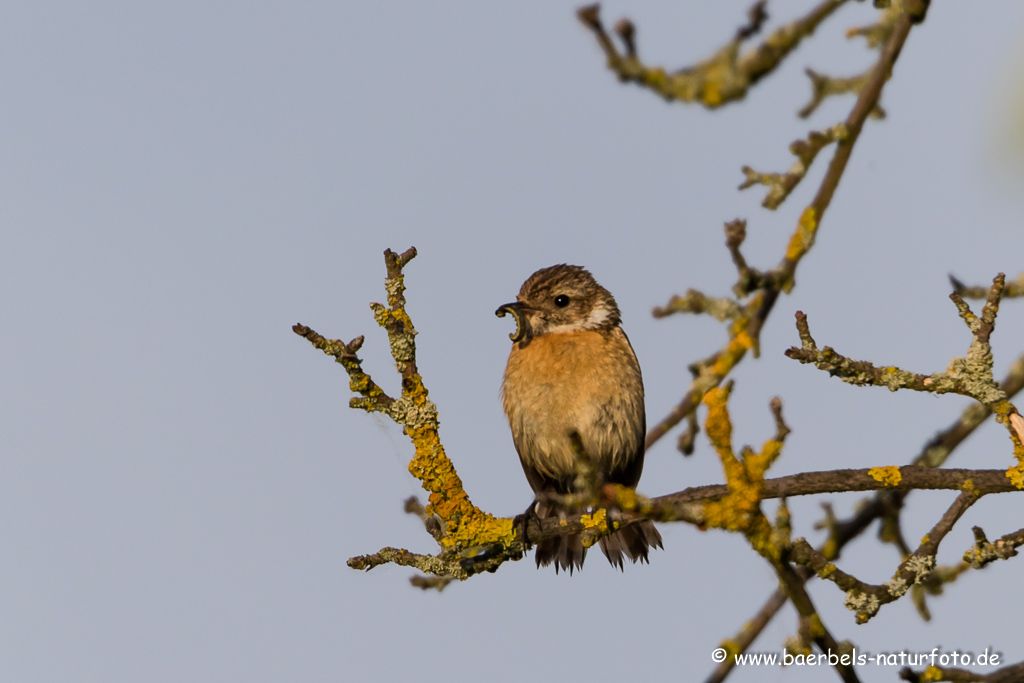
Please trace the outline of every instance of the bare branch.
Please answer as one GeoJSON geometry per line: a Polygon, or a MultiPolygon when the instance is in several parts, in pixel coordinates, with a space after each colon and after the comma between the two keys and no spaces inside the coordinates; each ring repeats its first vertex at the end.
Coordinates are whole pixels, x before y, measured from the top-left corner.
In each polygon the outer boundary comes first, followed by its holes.
{"type": "MultiPolygon", "coordinates": [[[[811,81],[812,91],[811,100],[803,107],[797,113],[800,118],[809,118],[826,99],[833,96],[861,92],[870,80],[870,71],[851,77],[831,77],[808,68],[804,71],[811,81]]],[[[883,119],[886,115],[884,109],[876,102],[869,114],[872,118],[883,119]]]]}
{"type": "Polygon", "coordinates": [[[844,124],[839,123],[823,131],[812,131],[805,140],[797,140],[790,145],[790,152],[798,158],[786,173],[760,173],[748,166],[741,168],[747,179],[737,189],[746,189],[760,183],[770,188],[762,203],[764,207],[773,210],[779,207],[804,177],[819,152],[828,145],[845,139],[847,132],[844,124]]]}
{"type": "MultiPolygon", "coordinates": [[[[831,561],[838,559],[847,544],[859,536],[875,521],[898,513],[911,490],[882,489],[856,507],[857,511],[850,518],[840,521],[835,519],[826,507],[829,537],[818,551],[831,561]]],[[[958,446],[992,415],[989,409],[979,403],[971,403],[956,421],[930,439],[912,460],[913,465],[936,468],[944,464],[958,446]]],[[[707,683],[720,683],[736,664],[732,656],[747,649],[788,600],[788,596],[780,589],[772,593],[753,619],[747,622],[736,637],[721,644],[730,654],[714,671],[707,683]]],[[[1024,388],[1024,354],[1017,359],[1000,385],[1010,399],[1024,388]]],[[[805,582],[814,572],[802,566],[797,572],[805,582]]],[[[765,488],[769,491],[774,487],[769,479],[765,488]]],[[[964,555],[972,554],[973,548],[964,555]]],[[[1019,534],[1024,537],[1024,530],[1019,534]]]]}
{"type": "Polygon", "coordinates": [[[973,338],[965,356],[952,359],[945,372],[926,375],[909,372],[893,366],[877,367],[869,362],[852,360],[827,347],[820,350],[810,334],[806,316],[800,311],[796,312],[797,327],[801,342],[801,348],[792,347],[785,352],[787,356],[806,364],[812,364],[849,384],[883,386],[893,391],[905,389],[941,394],[954,393],[974,398],[996,415],[996,420],[1005,426],[1012,441],[1017,464],[1007,471],[1007,476],[1018,487],[1024,489],[1024,420],[999,384],[995,382],[992,372],[993,356],[990,342],[1006,277],[1001,273],[994,279],[980,318],[973,313],[967,303],[955,292],[950,295],[961,317],[972,333],[973,338]]]}
{"type": "Polygon", "coordinates": [[[801,260],[813,246],[821,221],[829,206],[867,117],[874,108],[913,25],[923,18],[927,3],[909,0],[893,31],[844,125],[846,132],[845,138],[836,142],[836,148],[824,177],[812,202],[803,211],[782,260],[775,268],[763,275],[763,286],[751,293],[740,314],[730,325],[728,343],[718,351],[699,362],[700,373],[693,381],[678,405],[650,429],[646,438],[646,448],[650,447],[695,409],[708,390],[719,385],[745,356],[748,350],[757,351],[762,327],[770,314],[780,293],[789,292],[795,284],[795,272],[801,260]]]}
{"type": "Polygon", "coordinates": [[[945,681],[952,683],[1018,683],[1024,679],[1024,661],[1016,664],[1001,668],[984,675],[975,673],[962,669],[930,665],[925,671],[915,672],[908,668],[901,670],[899,675],[902,680],[918,683],[945,681]]]}
{"type": "MultiPolygon", "coordinates": [[[[1001,469],[943,469],[910,465],[859,469],[845,469],[802,473],[763,480],[762,499],[786,498],[798,496],[861,491],[962,490],[966,485],[985,493],[1006,493],[1019,491],[1001,469]]],[[[650,499],[656,511],[653,518],[666,521],[670,519],[676,507],[699,501],[717,500],[728,493],[728,485],[705,485],[650,499]]],[[[690,509],[682,506],[681,511],[690,509]]]]}
{"type": "Polygon", "coordinates": [[[427,529],[441,547],[441,556],[435,557],[387,547],[375,554],[353,558],[349,563],[354,568],[369,569],[382,563],[389,562],[416,567],[428,574],[464,578],[472,572],[464,566],[462,552],[481,546],[496,546],[505,549],[505,559],[512,559],[523,551],[516,544],[511,520],[498,519],[473,505],[440,441],[437,408],[429,398],[416,364],[415,328],[405,309],[404,267],[417,255],[414,247],[400,254],[387,249],[384,254],[387,276],[385,280],[387,304],[371,304],[377,323],[387,331],[392,356],[402,380],[402,395],[397,399],[387,396],[361,368],[361,360],[355,355],[364,340],[360,337],[347,344],[325,338],[305,325],[294,325],[293,330],[341,364],[349,375],[351,389],[362,395],[351,400],[352,407],[385,414],[401,426],[416,450],[408,468],[430,495],[428,505],[420,511],[417,502],[406,506],[422,518],[427,529]]]}
{"type": "Polygon", "coordinates": [[[971,488],[965,488],[939,521],[923,539],[920,547],[900,564],[892,579],[884,585],[873,585],[865,583],[839,569],[803,539],[794,540],[791,559],[814,570],[819,577],[833,582],[846,592],[846,606],[856,612],[857,623],[865,623],[875,616],[881,607],[900,598],[914,585],[925,578],[935,567],[935,558],[940,542],[966,510],[984,494],[971,488]]]}
{"type": "Polygon", "coordinates": [[[788,602],[788,594],[781,588],[774,591],[763,606],[753,618],[746,622],[736,636],[719,644],[727,653],[726,657],[714,670],[704,683],[722,683],[735,666],[735,655],[745,652],[782,607],[788,602]]]}
{"type": "Polygon", "coordinates": [[[979,526],[973,528],[975,539],[975,545],[964,554],[964,561],[969,563],[974,568],[979,569],[992,562],[1001,559],[1008,559],[1017,555],[1017,548],[1024,544],[1024,529],[1007,534],[993,542],[988,541],[984,532],[979,526]]]}
{"type": "Polygon", "coordinates": [[[625,47],[625,53],[620,53],[602,25],[599,4],[581,7],[577,13],[582,23],[592,31],[607,59],[608,68],[615,72],[621,81],[636,83],[660,95],[669,101],[698,102],[712,109],[743,98],[754,84],[777,68],[787,56],[827,18],[847,0],[824,0],[805,16],[775,30],[758,46],[740,55],[742,43],[759,32],[767,18],[763,2],[756,3],[750,10],[747,23],[714,55],[692,67],[669,73],[664,68],[647,66],[638,59],[634,24],[625,19],[619,21],[615,28],[625,47]]]}
{"type": "MultiPolygon", "coordinates": [[[[988,296],[991,288],[990,286],[968,286],[952,275],[948,275],[955,293],[966,299],[983,299],[988,296]]],[[[1024,272],[1022,272],[1011,281],[1007,282],[1002,294],[1003,298],[1016,298],[1024,296],[1024,272]]]]}
{"type": "Polygon", "coordinates": [[[734,299],[709,297],[695,289],[689,289],[684,296],[673,295],[665,307],[655,307],[652,311],[653,317],[658,318],[666,317],[676,313],[707,313],[721,322],[735,319],[741,315],[740,305],[734,299]]]}

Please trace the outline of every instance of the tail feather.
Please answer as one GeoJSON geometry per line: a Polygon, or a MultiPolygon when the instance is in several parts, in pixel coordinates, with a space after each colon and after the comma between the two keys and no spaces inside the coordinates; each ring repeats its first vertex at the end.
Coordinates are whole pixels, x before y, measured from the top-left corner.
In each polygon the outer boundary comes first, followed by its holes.
{"type": "MultiPolygon", "coordinates": [[[[625,527],[601,539],[599,543],[602,551],[614,568],[624,569],[623,554],[633,562],[641,561],[647,563],[650,548],[663,548],[661,536],[651,521],[646,520],[625,527]]],[[[541,540],[537,545],[535,558],[538,568],[554,563],[556,572],[563,570],[571,573],[582,568],[587,552],[578,533],[569,535],[541,540]]]]}
{"type": "Polygon", "coordinates": [[[634,563],[641,561],[647,563],[650,548],[663,548],[662,538],[652,522],[648,520],[627,526],[600,540],[601,549],[612,565],[623,571],[623,553],[634,563]]]}
{"type": "Polygon", "coordinates": [[[538,543],[535,556],[538,568],[550,565],[554,561],[556,573],[560,570],[567,570],[571,575],[575,569],[581,569],[585,558],[587,549],[583,546],[581,536],[577,534],[567,535],[543,540],[538,543]]]}

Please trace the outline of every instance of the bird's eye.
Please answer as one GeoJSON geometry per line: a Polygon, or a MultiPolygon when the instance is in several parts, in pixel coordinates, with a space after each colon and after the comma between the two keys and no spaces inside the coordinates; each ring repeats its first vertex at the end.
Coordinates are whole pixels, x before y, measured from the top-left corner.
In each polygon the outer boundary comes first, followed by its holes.
{"type": "Polygon", "coordinates": [[[554,300],[555,305],[561,308],[566,307],[569,303],[569,297],[563,294],[564,295],[558,295],[554,300]]]}

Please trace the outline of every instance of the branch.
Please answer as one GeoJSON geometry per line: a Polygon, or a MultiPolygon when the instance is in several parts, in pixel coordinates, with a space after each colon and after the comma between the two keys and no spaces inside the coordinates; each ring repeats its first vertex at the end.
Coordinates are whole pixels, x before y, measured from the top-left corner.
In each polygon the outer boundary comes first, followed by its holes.
{"type": "MultiPolygon", "coordinates": [[[[824,177],[811,203],[805,208],[789,241],[784,257],[775,268],[756,278],[761,286],[753,292],[729,327],[729,341],[721,349],[695,364],[700,370],[678,405],[649,430],[645,440],[648,449],[696,408],[707,391],[718,386],[751,349],[757,350],[761,330],[781,292],[789,293],[795,284],[795,272],[802,259],[814,245],[818,229],[830,203],[868,116],[875,107],[913,25],[922,21],[928,4],[922,0],[908,0],[877,62],[871,71],[869,79],[844,123],[847,135],[836,143],[836,148],[824,177]]],[[[729,243],[738,245],[735,234],[729,234],[729,243]]],[[[746,272],[748,285],[751,271],[747,268],[746,272]]],[[[741,272],[741,287],[745,265],[741,272]]]]}
{"type": "Polygon", "coordinates": [[[805,364],[812,364],[847,383],[862,386],[867,385],[882,386],[891,390],[908,389],[939,394],[953,393],[971,397],[994,413],[998,422],[1005,426],[1012,441],[1017,464],[1007,471],[1006,476],[1020,488],[1024,487],[1024,420],[999,384],[995,382],[992,372],[993,356],[990,342],[1006,278],[1001,272],[993,281],[980,318],[973,313],[967,303],[955,292],[950,295],[973,338],[965,356],[952,359],[945,372],[926,375],[906,371],[894,366],[877,367],[870,362],[853,360],[840,354],[830,347],[819,349],[810,332],[806,316],[800,310],[796,314],[796,324],[802,347],[792,347],[785,352],[787,356],[805,364]]]}
{"type": "MultiPolygon", "coordinates": [[[[871,74],[867,72],[848,78],[826,76],[809,68],[805,71],[811,81],[812,91],[811,101],[797,112],[801,118],[808,118],[827,97],[850,93],[859,93],[870,82],[871,74]]],[[[904,2],[889,2],[875,24],[847,30],[847,37],[864,36],[869,47],[876,48],[889,42],[897,26],[904,9],[904,2]]],[[[923,20],[928,2],[918,3],[917,8],[907,8],[912,12],[919,13],[918,21],[923,20]]],[[[869,114],[874,118],[885,118],[885,112],[877,101],[869,114]]]]}
{"type": "MultiPolygon", "coordinates": [[[[1016,664],[1001,668],[984,675],[975,673],[962,669],[930,665],[925,671],[915,672],[908,668],[902,669],[899,674],[901,679],[913,683],[920,683],[944,681],[952,683],[1018,683],[1024,679],[1024,661],[1016,664]]],[[[998,661],[998,655],[995,656],[998,661]]]]}
{"type": "Polygon", "coordinates": [[[790,145],[790,151],[797,159],[788,172],[783,174],[775,173],[760,173],[748,166],[741,168],[747,179],[737,188],[743,190],[758,184],[767,186],[769,190],[762,202],[763,207],[773,210],[779,207],[804,177],[819,152],[830,144],[842,141],[847,135],[847,130],[841,122],[821,132],[813,130],[805,140],[797,140],[790,145]]]}
{"type": "Polygon", "coordinates": [[[1003,536],[993,543],[988,541],[984,532],[980,527],[976,526],[972,528],[975,538],[975,545],[964,554],[964,561],[970,564],[974,569],[979,569],[994,561],[1002,559],[1008,559],[1017,555],[1017,548],[1024,544],[1024,528],[1003,536]]]}
{"type": "Polygon", "coordinates": [[[936,566],[935,557],[940,543],[967,509],[985,494],[968,486],[960,494],[943,516],[923,539],[920,547],[900,564],[892,579],[884,585],[873,585],[865,583],[839,569],[803,539],[794,540],[791,559],[795,562],[813,569],[820,578],[832,581],[846,592],[846,607],[856,612],[857,623],[865,623],[875,616],[881,607],[900,598],[914,585],[923,580],[936,566]]]}
{"type": "MultiPolygon", "coordinates": [[[[853,93],[859,93],[869,83],[871,74],[867,72],[850,77],[831,77],[808,68],[804,71],[811,81],[812,91],[811,100],[796,113],[801,118],[809,118],[826,99],[832,96],[853,93]]],[[[881,119],[886,115],[884,109],[876,102],[869,114],[872,118],[881,119]]]]}
{"type": "MultiPolygon", "coordinates": [[[[968,286],[951,274],[949,278],[955,293],[966,299],[985,299],[988,295],[990,287],[984,286],[968,286]]],[[[1024,296],[1024,273],[1021,273],[1011,281],[1007,282],[1002,294],[1003,298],[1016,298],[1024,296]]]]}
{"type": "MultiPolygon", "coordinates": [[[[855,469],[845,469],[802,473],[763,480],[761,491],[761,500],[831,493],[866,491],[908,492],[912,490],[958,490],[972,488],[984,494],[1016,492],[1020,490],[1006,477],[1004,469],[942,469],[912,465],[855,469]]],[[[660,521],[671,521],[675,511],[692,516],[689,503],[720,500],[730,492],[726,484],[693,487],[651,499],[653,518],[660,521]]]]}
{"type": "Polygon", "coordinates": [[[698,102],[710,109],[743,99],[752,86],[776,69],[788,55],[846,0],[825,0],[805,16],[775,30],[758,46],[740,56],[740,48],[747,39],[759,32],[767,17],[763,2],[755,3],[749,14],[749,23],[739,29],[731,39],[711,57],[691,67],[671,73],[660,67],[649,67],[642,63],[637,55],[635,26],[627,19],[620,20],[614,28],[624,44],[625,52],[621,54],[601,23],[599,5],[595,4],[580,8],[577,13],[582,23],[593,32],[607,59],[607,66],[624,82],[632,82],[649,89],[669,101],[698,102]]]}
{"type": "Polygon", "coordinates": [[[462,564],[462,552],[480,546],[497,546],[506,550],[509,559],[519,553],[511,520],[498,519],[473,505],[440,441],[437,408],[429,398],[416,364],[415,328],[405,309],[405,287],[403,269],[417,255],[414,247],[401,254],[385,250],[387,305],[375,303],[371,305],[377,323],[387,331],[392,356],[402,380],[401,396],[396,399],[386,395],[362,368],[357,353],[363,342],[362,336],[348,343],[327,339],[305,325],[297,324],[292,329],[344,367],[349,376],[351,390],[361,395],[350,400],[351,407],[385,414],[401,426],[416,450],[408,468],[429,494],[429,503],[420,514],[442,550],[438,557],[420,555],[404,550],[385,548],[373,555],[352,558],[348,563],[355,568],[368,569],[386,561],[414,567],[431,574],[464,578],[468,575],[462,564]]]}
{"type": "MultiPolygon", "coordinates": [[[[854,514],[849,519],[829,522],[829,537],[818,550],[830,561],[838,559],[846,545],[859,536],[875,521],[898,513],[911,490],[883,489],[857,506],[854,514]]],[[[972,403],[963,410],[959,418],[928,441],[912,460],[912,464],[932,468],[940,467],[946,462],[956,448],[992,415],[989,409],[979,403],[972,403]]],[[[753,619],[746,623],[737,637],[721,645],[731,654],[713,672],[706,683],[721,683],[735,665],[732,655],[745,651],[789,599],[783,590],[779,589],[772,593],[753,619]]],[[[1000,386],[1010,399],[1024,388],[1024,354],[1014,362],[1000,386]]],[[[805,581],[814,575],[813,571],[801,567],[798,572],[805,581]]],[[[965,558],[973,552],[973,548],[965,554],[965,558]]],[[[770,480],[765,489],[772,489],[770,480]]]]}
{"type": "MultiPolygon", "coordinates": [[[[782,586],[800,615],[802,628],[815,643],[822,653],[837,653],[841,651],[840,645],[826,628],[817,612],[805,587],[805,582],[788,563],[780,562],[775,567],[782,586]]],[[[852,665],[843,663],[837,657],[837,662],[833,665],[845,683],[858,683],[859,680],[852,665]]]]}
{"type": "Polygon", "coordinates": [[[707,313],[720,322],[734,320],[740,316],[742,312],[738,303],[734,299],[709,297],[694,289],[689,289],[684,296],[673,296],[665,307],[655,307],[652,311],[653,317],[658,318],[666,317],[676,313],[689,313],[694,314],[707,313]]]}
{"type": "MultiPolygon", "coordinates": [[[[388,305],[373,304],[376,319],[387,330],[396,368],[402,376],[402,396],[396,399],[386,395],[362,369],[357,353],[363,338],[347,343],[327,339],[302,324],[294,330],[343,366],[349,374],[352,390],[362,395],[352,400],[353,407],[384,413],[403,426],[416,451],[409,468],[431,495],[426,508],[414,500],[406,502],[406,510],[419,516],[442,550],[436,557],[393,548],[350,559],[351,567],[366,570],[387,562],[410,566],[442,579],[464,579],[482,571],[493,571],[505,561],[519,559],[532,542],[577,532],[589,546],[619,526],[645,519],[681,521],[743,531],[759,551],[777,562],[779,542],[757,508],[761,499],[836,491],[925,488],[962,488],[970,484],[979,494],[1014,490],[1000,471],[939,470],[916,467],[800,474],[766,481],[762,474],[778,455],[788,430],[781,416],[781,403],[772,401],[777,433],[757,454],[745,450],[739,459],[731,453],[730,428],[724,402],[729,390],[718,390],[707,395],[710,409],[707,431],[722,455],[729,483],[723,486],[701,487],[649,500],[624,487],[608,484],[601,487],[594,502],[598,511],[565,522],[557,518],[518,520],[496,518],[473,506],[439,440],[436,408],[428,398],[415,362],[415,330],[405,308],[403,267],[416,253],[411,250],[400,256],[386,251],[388,305]],[[623,513],[610,523],[603,509],[615,507],[623,513]]],[[[972,324],[981,337],[994,323],[994,303],[972,324]]],[[[416,585],[441,588],[448,582],[419,579],[416,585]]]]}
{"type": "MultiPolygon", "coordinates": [[[[747,179],[738,187],[742,190],[760,184],[767,186],[769,190],[761,205],[774,211],[785,200],[806,174],[818,153],[827,145],[843,140],[848,134],[846,125],[839,123],[824,131],[812,131],[805,140],[798,140],[791,144],[790,151],[797,159],[787,173],[760,173],[748,166],[741,168],[747,179]]],[[[802,118],[808,118],[827,97],[847,93],[860,93],[873,82],[875,75],[874,69],[870,68],[863,73],[851,78],[837,78],[826,76],[808,68],[806,72],[812,82],[812,100],[797,113],[802,118]]],[[[877,23],[869,27],[863,27],[849,31],[847,36],[863,35],[868,36],[868,45],[873,48],[888,44],[903,10],[903,2],[895,2],[882,12],[877,23]]],[[[876,99],[867,115],[875,118],[884,118],[884,112],[876,99]]]]}
{"type": "Polygon", "coordinates": [[[735,637],[721,642],[718,646],[725,650],[727,655],[706,680],[705,683],[721,683],[728,675],[735,665],[735,656],[745,652],[774,617],[778,610],[788,602],[788,594],[780,588],[775,590],[755,616],[743,625],[739,633],[735,637]]]}
{"type": "MultiPolygon", "coordinates": [[[[774,527],[760,509],[765,481],[763,475],[779,456],[785,439],[790,431],[782,418],[781,401],[777,398],[772,400],[771,407],[776,423],[776,435],[764,443],[759,453],[745,447],[738,458],[734,453],[732,443],[732,427],[727,405],[732,382],[709,391],[703,399],[708,408],[705,431],[719,455],[727,480],[726,493],[719,499],[706,503],[704,507],[707,526],[742,532],[752,548],[768,561],[776,572],[781,585],[800,615],[802,632],[824,652],[837,652],[840,646],[825,626],[801,580],[787,560],[790,549],[788,510],[783,504],[774,527]]],[[[846,683],[856,683],[858,679],[852,666],[838,662],[833,665],[846,683]]]]}
{"type": "MultiPolygon", "coordinates": [[[[386,561],[404,564],[442,578],[464,578],[481,571],[493,571],[505,561],[518,559],[531,542],[568,533],[581,533],[587,546],[619,526],[643,519],[669,518],[704,525],[710,520],[728,524],[746,491],[767,485],[756,471],[761,458],[771,461],[769,445],[785,435],[777,435],[753,461],[743,454],[744,467],[756,468],[732,482],[754,477],[731,493],[705,491],[710,502],[689,504],[681,500],[668,509],[620,487],[603,486],[600,501],[624,511],[611,523],[602,510],[565,523],[497,519],[473,506],[438,438],[437,414],[415,365],[415,330],[405,310],[403,267],[415,256],[414,248],[400,255],[386,251],[388,305],[373,304],[376,321],[387,330],[393,358],[403,382],[400,398],[388,397],[363,370],[357,354],[362,338],[346,343],[326,339],[307,327],[297,324],[294,330],[344,366],[357,396],[351,406],[386,414],[404,427],[416,450],[409,468],[430,494],[429,502],[420,515],[442,549],[437,557],[388,548],[350,561],[351,566],[369,568],[386,561]]],[[[845,125],[849,135],[839,143],[818,194],[802,215],[785,257],[776,268],[763,274],[744,266],[733,229],[729,240],[735,244],[734,257],[746,287],[758,285],[733,317],[728,345],[698,365],[695,379],[683,403],[695,404],[722,381],[749,348],[756,352],[760,330],[779,293],[792,289],[796,266],[813,244],[819,221],[827,208],[864,121],[877,98],[910,28],[895,31],[845,125]]],[[[763,18],[755,12],[749,27],[739,31],[738,40],[755,33],[763,18]]],[[[621,24],[618,31],[628,43],[634,38],[627,26],[621,24]]],[[[771,554],[775,539],[761,549],[771,554]]],[[[675,422],[693,412],[690,407],[675,422]]],[[[883,485],[877,481],[863,490],[883,485]]]]}

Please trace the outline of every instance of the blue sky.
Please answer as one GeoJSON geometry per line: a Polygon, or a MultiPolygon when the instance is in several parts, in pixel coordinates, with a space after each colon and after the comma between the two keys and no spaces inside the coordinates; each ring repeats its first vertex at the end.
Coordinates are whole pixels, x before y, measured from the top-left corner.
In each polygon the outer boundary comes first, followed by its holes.
{"type": "MultiPolygon", "coordinates": [[[[0,678],[11,681],[520,680],[543,673],[593,679],[705,676],[713,647],[736,632],[776,586],[772,571],[738,536],[670,524],[650,565],[614,572],[597,556],[571,579],[519,562],[437,594],[409,588],[407,568],[350,571],[345,559],[390,545],[431,553],[434,544],[400,503],[420,490],[406,470],[411,447],[394,425],[349,408],[345,373],[290,331],[300,321],[333,338],[366,335],[363,366],[388,390],[399,385],[367,302],[383,300],[383,249],[419,248],[407,271],[409,310],[418,328],[420,369],[441,414],[443,439],[475,503],[496,514],[515,515],[531,500],[497,397],[510,329],[492,314],[535,269],[562,262],[584,265],[615,295],[646,377],[648,422],[660,419],[685,393],[689,364],[719,347],[726,337],[716,322],[688,316],[654,321],[648,311],[690,287],[725,295],[735,278],[721,224],[740,216],[748,220],[747,258],[755,267],[774,265],[824,169],[820,162],[781,210],[762,210],[759,190],[736,192],[743,164],[767,171],[789,168],[788,143],[845,118],[853,98],[834,98],[805,122],[794,115],[810,93],[803,68],[850,76],[875,57],[843,30],[872,21],[871,3],[850,3],[743,101],[715,112],[672,103],[616,81],[570,3],[20,3],[0,11],[0,206],[0,297],[7,324],[0,327],[0,556],[0,678]]],[[[1024,5],[934,3],[925,24],[913,32],[883,97],[888,119],[869,122],[791,296],[781,298],[763,334],[761,360],[746,359],[734,375],[735,443],[759,444],[774,431],[767,401],[778,394],[793,432],[773,474],[905,463],[966,405],[966,399],[853,388],[781,355],[797,341],[792,312],[805,310],[817,340],[855,357],[933,373],[966,350],[970,337],[948,299],[947,273],[978,284],[1022,271],[1021,42],[1024,5]]],[[[1002,608],[1020,573],[1011,560],[965,576],[930,604],[934,621],[924,625],[905,599],[858,627],[835,585],[813,585],[810,592],[833,634],[869,651],[993,648],[1021,660],[1017,622],[1002,608]]],[[[636,22],[641,57],[676,69],[709,55],[745,20],[745,2],[613,4],[602,9],[609,23],[626,13],[636,22]]],[[[674,433],[650,450],[640,490],[652,496],[723,479],[705,439],[689,459],[676,453],[674,433]]],[[[970,544],[973,523],[996,536],[1022,527],[1019,497],[985,498],[963,518],[940,550],[939,562],[953,563],[970,544]]],[[[1004,431],[989,423],[957,451],[952,466],[1006,468],[1012,456],[1004,431]]],[[[867,534],[842,557],[842,568],[875,583],[888,580],[900,558],[867,534]]],[[[1004,304],[994,339],[997,375],[1022,351],[1024,304],[1004,304]]],[[[914,493],[903,519],[908,540],[923,536],[952,499],[945,493],[914,493]]],[[[791,501],[796,533],[820,541],[821,498],[791,501]]],[[[788,606],[752,649],[775,651],[796,626],[788,606]]],[[[738,670],[733,680],[819,680],[820,670],[738,670]]],[[[770,4],[771,28],[810,4],[770,4]]],[[[852,510],[860,495],[828,497],[840,514],[852,510]]],[[[896,680],[896,670],[864,669],[862,680],[896,680]]]]}

